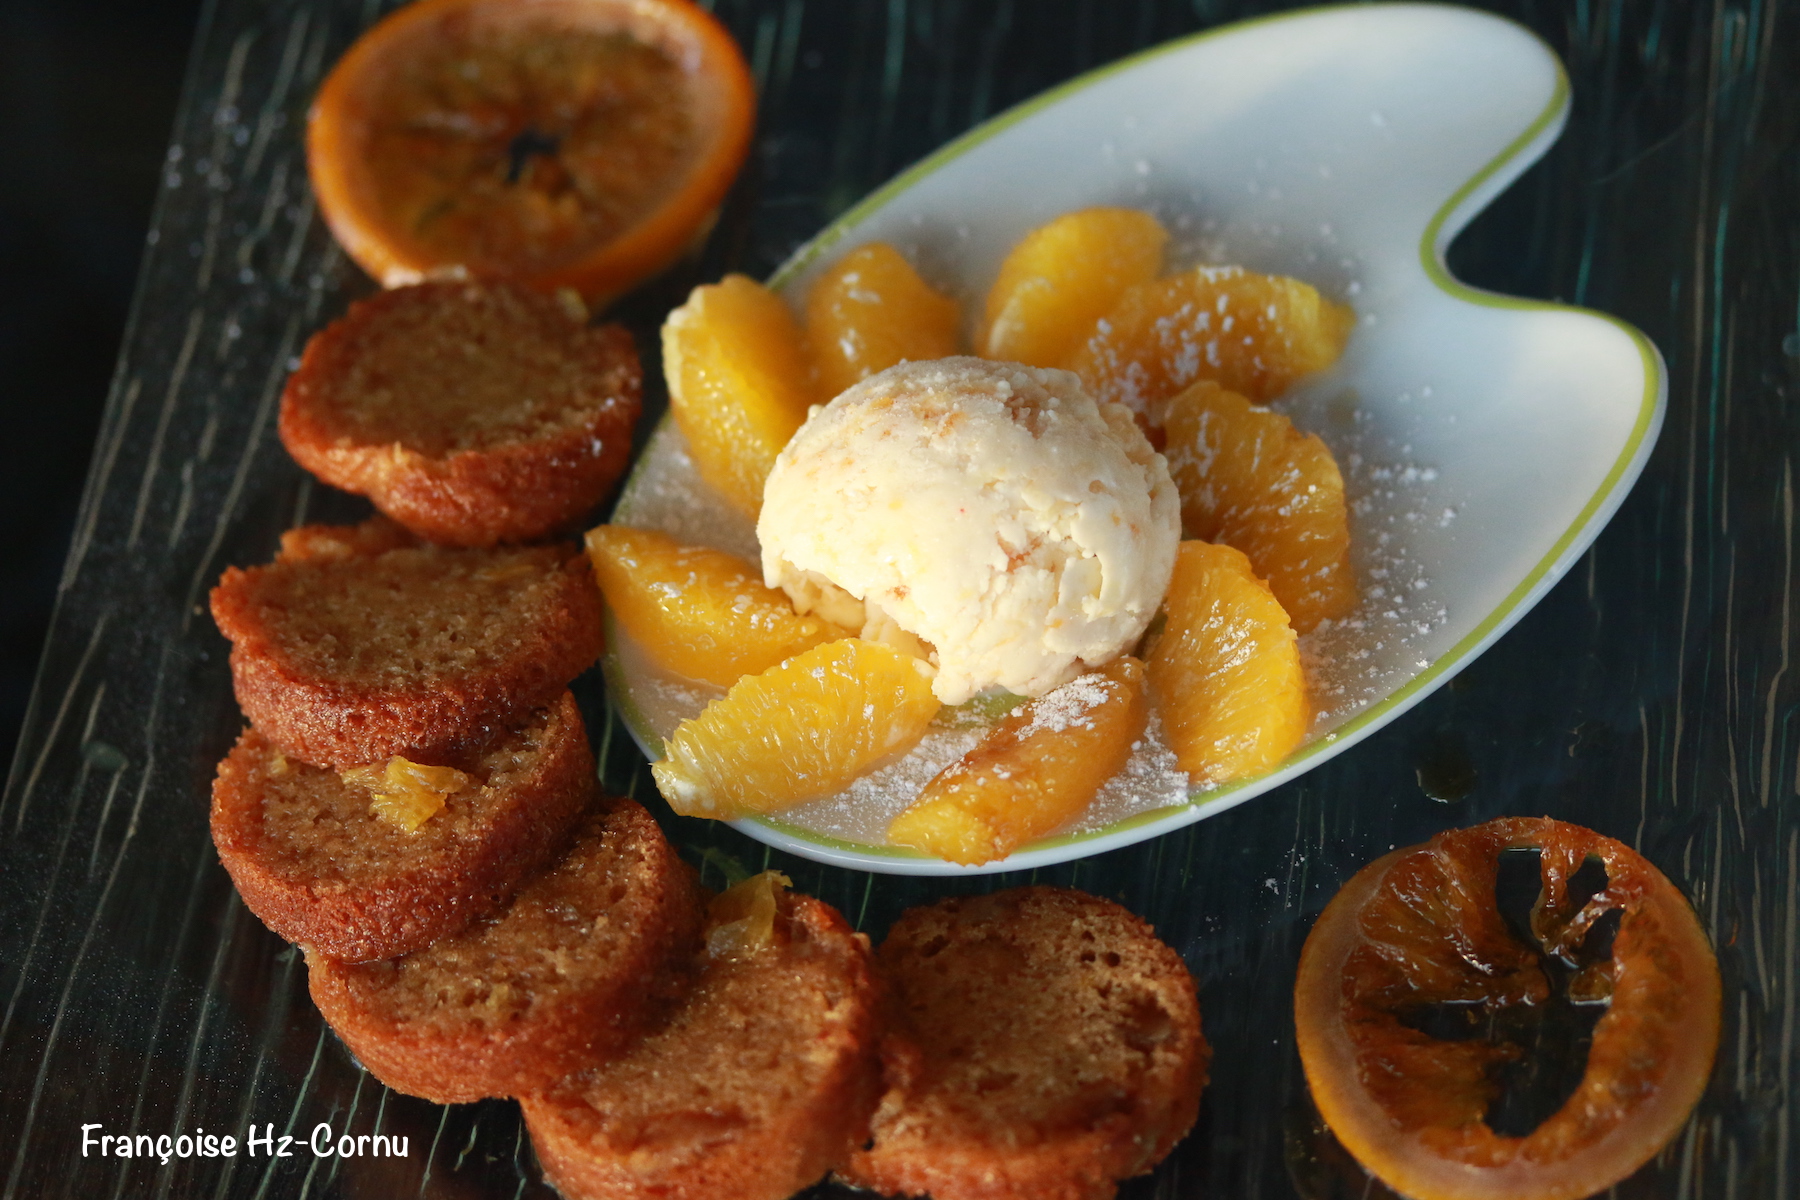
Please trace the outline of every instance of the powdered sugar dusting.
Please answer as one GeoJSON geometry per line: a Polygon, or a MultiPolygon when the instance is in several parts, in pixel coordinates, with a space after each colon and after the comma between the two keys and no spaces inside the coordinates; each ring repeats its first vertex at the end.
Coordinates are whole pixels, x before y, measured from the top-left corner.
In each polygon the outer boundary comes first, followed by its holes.
{"type": "MultiPolygon", "coordinates": [[[[928,782],[974,747],[1006,707],[985,699],[942,710],[918,745],[865,775],[837,794],[783,810],[778,819],[825,836],[874,845],[886,844],[886,827],[915,800],[928,782]]],[[[608,649],[619,667],[611,680],[616,693],[623,692],[639,718],[631,724],[655,746],[725,692],[724,688],[670,676],[653,662],[641,647],[615,629],[608,649]]],[[[1153,715],[1124,768],[1102,787],[1090,807],[1062,833],[1098,829],[1120,819],[1156,809],[1188,803],[1189,784],[1163,738],[1160,721],[1153,715]]],[[[1091,711],[1106,700],[1109,691],[1097,676],[1080,677],[1039,699],[1031,728],[1059,731],[1089,722],[1091,711]]]]}
{"type": "Polygon", "coordinates": [[[783,821],[835,838],[875,845],[886,844],[886,826],[915,799],[930,780],[973,747],[981,739],[982,729],[953,729],[935,725],[911,751],[879,769],[861,776],[839,794],[784,810],[778,816],[783,821]]]}
{"type": "Polygon", "coordinates": [[[1430,639],[1449,622],[1450,613],[1434,594],[1432,580],[1416,552],[1421,530],[1453,528],[1457,507],[1448,501],[1437,468],[1411,460],[1412,446],[1385,438],[1365,409],[1345,404],[1350,419],[1328,436],[1343,472],[1350,510],[1352,560],[1359,592],[1359,607],[1346,618],[1324,622],[1300,641],[1315,713],[1311,737],[1321,736],[1392,693],[1430,665],[1430,639]]]}
{"type": "MultiPolygon", "coordinates": [[[[1307,741],[1323,737],[1409,681],[1428,665],[1430,641],[1450,620],[1414,547],[1418,532],[1454,529],[1458,504],[1433,465],[1416,460],[1411,447],[1388,436],[1353,393],[1303,386],[1278,404],[1303,430],[1322,434],[1339,461],[1351,506],[1351,549],[1361,602],[1349,617],[1322,624],[1299,641],[1316,714],[1307,741]]],[[[1001,712],[978,702],[944,710],[918,746],[836,794],[779,813],[782,822],[844,841],[883,845],[887,826],[936,774],[969,750],[1001,712]]],[[[684,442],[671,420],[655,432],[614,514],[618,523],[661,530],[685,542],[727,550],[756,563],[760,557],[752,523],[698,479],[684,442]]],[[[1155,713],[1124,769],[1103,786],[1091,806],[1064,833],[1097,830],[1145,812],[1206,801],[1177,766],[1155,713]]],[[[611,644],[619,665],[614,682],[641,717],[637,732],[660,741],[724,690],[668,677],[621,637],[611,644]]],[[[1104,695],[1099,683],[1080,678],[1040,699],[1032,728],[1061,729],[1080,723],[1104,695]]]]}
{"type": "Polygon", "coordinates": [[[1092,728],[1092,720],[1089,714],[1107,701],[1112,693],[1102,677],[1089,674],[1080,676],[1040,697],[1033,706],[1031,720],[1020,732],[1021,739],[1040,732],[1060,733],[1073,728],[1092,728]]]}
{"type": "Polygon", "coordinates": [[[752,519],[739,512],[724,496],[701,480],[682,435],[672,419],[665,419],[654,431],[616,506],[614,521],[629,526],[659,530],[687,544],[708,546],[738,555],[755,565],[761,560],[752,519]]]}
{"type": "Polygon", "coordinates": [[[1174,753],[1167,746],[1160,717],[1152,711],[1144,733],[1137,742],[1124,768],[1100,789],[1094,800],[1079,818],[1063,832],[1083,832],[1100,829],[1125,818],[1158,809],[1189,804],[1191,787],[1187,775],[1178,767],[1174,753]]]}

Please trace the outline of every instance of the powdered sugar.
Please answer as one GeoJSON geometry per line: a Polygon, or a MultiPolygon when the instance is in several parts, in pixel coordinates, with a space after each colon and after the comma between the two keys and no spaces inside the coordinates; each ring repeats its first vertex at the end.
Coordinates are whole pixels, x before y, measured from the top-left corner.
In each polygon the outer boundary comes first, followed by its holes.
{"type": "MultiPolygon", "coordinates": [[[[888,824],[911,804],[934,777],[974,747],[1002,712],[991,701],[979,700],[968,705],[944,709],[918,744],[859,778],[839,793],[781,811],[780,821],[829,837],[866,844],[883,845],[888,824]]],[[[1124,768],[1103,786],[1082,816],[1060,833],[1095,830],[1130,816],[1189,802],[1189,783],[1164,739],[1160,722],[1153,713],[1124,768]]],[[[639,646],[616,632],[610,646],[619,668],[613,682],[627,694],[639,737],[657,746],[683,720],[696,716],[725,690],[673,678],[658,669],[639,646]]],[[[1059,731],[1091,721],[1087,714],[1106,699],[1107,690],[1097,679],[1086,675],[1040,698],[1031,728],[1059,731]]]]}
{"type": "MultiPolygon", "coordinates": [[[[1323,623],[1299,642],[1316,714],[1307,740],[1323,737],[1406,683],[1427,665],[1426,643],[1449,619],[1411,545],[1418,530],[1454,528],[1457,504],[1433,465],[1415,460],[1411,446],[1388,437],[1353,393],[1304,386],[1280,405],[1302,429],[1322,434],[1341,464],[1351,505],[1352,556],[1361,599],[1357,610],[1342,620],[1323,623]]],[[[882,845],[886,827],[935,775],[970,749],[1005,708],[979,701],[943,711],[918,746],[834,795],[783,811],[780,821],[830,838],[882,845]]],[[[667,421],[655,432],[614,517],[624,524],[660,529],[681,540],[724,549],[756,562],[759,555],[752,524],[697,478],[680,433],[667,421]]],[[[1193,788],[1177,766],[1155,715],[1124,769],[1101,789],[1091,806],[1065,833],[1096,830],[1157,809],[1205,803],[1205,790],[1193,788]]],[[[724,690],[663,676],[640,651],[615,638],[615,689],[622,685],[640,737],[656,746],[682,720],[696,715],[724,690]]],[[[1079,723],[1103,695],[1098,682],[1078,679],[1041,699],[1032,727],[1058,730],[1079,723]]]]}
{"type": "Polygon", "coordinates": [[[1106,701],[1111,693],[1103,680],[1092,675],[1083,675],[1049,692],[1034,702],[1031,721],[1020,731],[1021,738],[1041,732],[1060,733],[1073,728],[1090,728],[1092,724],[1090,713],[1106,701]]]}

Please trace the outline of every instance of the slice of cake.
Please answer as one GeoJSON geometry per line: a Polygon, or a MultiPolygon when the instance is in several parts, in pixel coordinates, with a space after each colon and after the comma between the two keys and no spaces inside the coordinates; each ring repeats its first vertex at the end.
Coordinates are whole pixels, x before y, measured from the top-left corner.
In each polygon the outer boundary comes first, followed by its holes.
{"type": "Polygon", "coordinates": [[[309,987],[316,1006],[358,1059],[390,1088],[444,1104],[515,1095],[549,1086],[574,1069],[616,1055],[679,991],[679,973],[698,947],[704,897],[691,868],[680,860],[649,814],[631,799],[607,799],[588,816],[566,858],[525,885],[508,907],[422,950],[393,960],[352,965],[309,954],[309,987]]]}
{"type": "Polygon", "coordinates": [[[1142,921],[1116,904],[1068,888],[1028,887],[989,895],[952,898],[904,913],[884,941],[877,958],[894,996],[894,1025],[882,1042],[885,1092],[872,1124],[873,1138],[840,1173],[848,1182],[887,1194],[930,1195],[936,1200],[1105,1200],[1115,1194],[1117,1181],[1147,1172],[1173,1148],[1195,1120],[1207,1062],[1193,980],[1181,958],[1142,921]]]}
{"type": "Polygon", "coordinates": [[[214,845],[248,907],[278,934],[322,954],[353,961],[390,957],[420,948],[503,905],[524,878],[563,851],[574,824],[596,793],[594,767],[579,709],[566,689],[551,705],[531,713],[521,727],[452,767],[395,759],[342,774],[291,759],[255,728],[246,732],[217,770],[211,817],[214,845]]]}
{"type": "Polygon", "coordinates": [[[640,409],[641,370],[632,338],[622,326],[590,326],[578,300],[540,294],[515,284],[443,281],[392,289],[352,305],[347,315],[312,337],[282,397],[279,430],[282,442],[300,464],[331,485],[369,496],[375,506],[426,539],[447,544],[479,546],[533,540],[576,527],[600,501],[623,469],[640,409]]]}
{"type": "Polygon", "coordinates": [[[602,645],[600,597],[589,565],[576,546],[561,544],[521,548],[455,549],[421,544],[391,523],[378,519],[355,527],[309,526],[286,534],[274,563],[248,569],[228,568],[210,597],[214,620],[233,644],[230,659],[237,700],[253,725],[287,755],[309,763],[342,769],[399,755],[428,763],[487,742],[527,711],[551,702],[567,683],[596,660],[602,645]]]}
{"type": "Polygon", "coordinates": [[[865,1136],[876,1087],[877,996],[865,937],[852,932],[835,910],[816,899],[783,891],[768,874],[739,885],[714,901],[705,956],[687,1000],[667,1014],[665,1023],[618,1058],[570,1077],[552,1091],[521,1098],[529,1130],[548,1179],[570,1200],[680,1197],[684,1200],[780,1200],[815,1182],[865,1136]]]}

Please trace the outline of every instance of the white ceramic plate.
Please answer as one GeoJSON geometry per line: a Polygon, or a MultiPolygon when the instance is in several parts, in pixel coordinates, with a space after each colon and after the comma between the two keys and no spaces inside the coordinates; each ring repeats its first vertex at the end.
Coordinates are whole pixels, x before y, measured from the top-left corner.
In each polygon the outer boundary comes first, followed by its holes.
{"type": "MultiPolygon", "coordinates": [[[[1639,473],[1662,421],[1667,383],[1658,352],[1641,333],[1605,315],[1478,292],[1449,277],[1442,254],[1455,233],[1552,144],[1567,118],[1568,83],[1555,54],[1525,29],[1491,15],[1440,5],[1398,4],[1315,10],[1252,21],[1167,44],[1066,84],[975,129],[880,189],[795,255],[772,281],[792,300],[840,253],[875,239],[898,244],[928,276],[975,312],[1006,251],[1024,233],[1058,214],[1099,203],[1149,207],[1173,229],[1172,266],[1212,260],[1301,277],[1354,306],[1360,319],[1342,361],[1280,402],[1283,411],[1330,443],[1346,473],[1362,606],[1353,619],[1304,639],[1322,711],[1305,746],[1273,774],[1023,848],[1004,861],[974,869],[809,830],[786,818],[738,821],[750,836],[809,858],[880,872],[934,874],[1026,869],[1101,852],[1168,832],[1251,799],[1352,746],[1422,699],[1518,621],[1593,540],[1639,473]]],[[[753,531],[695,482],[677,431],[666,421],[631,479],[614,520],[753,555],[753,531]]],[[[608,660],[613,699],[653,758],[670,719],[640,661],[626,648],[608,660]]]]}

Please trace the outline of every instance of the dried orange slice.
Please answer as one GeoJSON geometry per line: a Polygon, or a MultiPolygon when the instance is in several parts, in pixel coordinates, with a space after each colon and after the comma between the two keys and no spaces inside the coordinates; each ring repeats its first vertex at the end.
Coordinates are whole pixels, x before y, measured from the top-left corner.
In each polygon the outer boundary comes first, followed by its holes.
{"type": "Polygon", "coordinates": [[[894,246],[877,242],[854,249],[825,272],[813,286],[806,301],[806,335],[813,351],[822,395],[829,399],[868,376],[904,361],[941,359],[958,353],[961,312],[956,301],[933,290],[894,246]]]}
{"type": "Polygon", "coordinates": [[[601,524],[586,533],[586,548],[606,603],[626,634],[640,645],[660,667],[686,677],[728,687],[743,676],[767,670],[795,654],[852,633],[814,616],[797,614],[786,593],[764,586],[761,569],[736,556],[713,548],[683,544],[659,531],[601,524]]]}
{"type": "Polygon", "coordinates": [[[511,279],[547,290],[570,286],[594,304],[620,293],[673,261],[709,221],[747,153],[755,109],[753,80],[737,44],[716,20],[689,0],[417,0],[384,19],[353,44],[322,85],[308,121],[308,164],[320,210],[347,253],[387,287],[446,273],[511,279]]]}
{"type": "Polygon", "coordinates": [[[1023,843],[1051,833],[1074,819],[1088,806],[1101,786],[1125,765],[1146,724],[1149,709],[1142,662],[1123,655],[1098,670],[1083,675],[1020,707],[999,721],[975,747],[932,779],[914,802],[889,825],[888,839],[895,844],[914,847],[963,865],[978,865],[1005,857],[1023,843]]]}
{"type": "Polygon", "coordinates": [[[1577,1200],[1603,1190],[1636,1170],[1679,1130],[1707,1084],[1719,1033],[1720,983],[1716,961],[1693,910],[1666,877],[1629,847],[1581,827],[1545,818],[1505,818],[1389,854],[1359,872],[1325,908],[1303,950],[1295,992],[1298,1044],[1313,1099],[1337,1137],[1376,1177],[1416,1200],[1577,1200]],[[1527,1073],[1569,1067],[1564,1087],[1528,1094],[1527,1073]],[[1522,915],[1510,918],[1499,897],[1519,893],[1523,867],[1522,915]]]}

